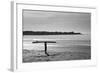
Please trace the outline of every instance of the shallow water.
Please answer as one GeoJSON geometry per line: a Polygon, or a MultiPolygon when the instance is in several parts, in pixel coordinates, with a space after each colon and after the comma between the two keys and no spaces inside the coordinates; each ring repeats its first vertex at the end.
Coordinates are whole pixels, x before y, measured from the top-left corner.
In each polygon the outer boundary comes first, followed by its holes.
{"type": "Polygon", "coordinates": [[[90,41],[91,43],[90,38],[91,40],[90,35],[24,35],[23,38],[23,49],[34,50],[44,50],[44,43],[34,43],[34,44],[31,42],[38,40],[39,41],[40,40],[44,40],[49,41],[47,40],[52,41],[56,41],[56,43],[48,43],[48,50],[51,50],[58,51],[56,50],[61,51],[68,50],[68,48],[76,48],[77,47],[81,49],[82,47],[86,47],[87,45],[87,47],[91,45],[90,41]]]}

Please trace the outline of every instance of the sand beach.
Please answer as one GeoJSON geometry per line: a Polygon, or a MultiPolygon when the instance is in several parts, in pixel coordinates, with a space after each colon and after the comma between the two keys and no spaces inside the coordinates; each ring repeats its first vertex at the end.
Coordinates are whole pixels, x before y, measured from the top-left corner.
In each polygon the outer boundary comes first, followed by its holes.
{"type": "Polygon", "coordinates": [[[48,50],[48,54],[51,56],[47,56],[44,52],[44,50],[31,50],[23,49],[23,62],[25,63],[38,62],[53,61],[62,61],[67,60],[65,61],[74,60],[86,60],[91,59],[91,51],[90,46],[80,46],[82,47],[76,46],[77,47],[73,46],[75,47],[68,48],[68,50],[62,51],[58,51],[48,50]]]}

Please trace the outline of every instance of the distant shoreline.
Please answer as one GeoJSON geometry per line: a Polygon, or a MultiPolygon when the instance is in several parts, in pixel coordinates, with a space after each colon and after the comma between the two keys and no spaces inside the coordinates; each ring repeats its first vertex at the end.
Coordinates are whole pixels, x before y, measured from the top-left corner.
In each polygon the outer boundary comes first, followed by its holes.
{"type": "Polygon", "coordinates": [[[23,31],[23,35],[81,35],[81,33],[77,32],[78,33],[74,32],[55,32],[43,31],[23,31]]]}

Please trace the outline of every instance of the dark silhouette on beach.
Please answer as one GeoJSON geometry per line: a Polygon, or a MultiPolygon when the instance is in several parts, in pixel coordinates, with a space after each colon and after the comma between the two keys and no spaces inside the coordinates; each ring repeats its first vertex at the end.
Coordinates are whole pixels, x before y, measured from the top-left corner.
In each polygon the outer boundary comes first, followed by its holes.
{"type": "Polygon", "coordinates": [[[44,43],[45,49],[45,53],[48,57],[49,55],[47,51],[47,43],[57,43],[54,41],[36,41],[31,43],[44,43]]]}

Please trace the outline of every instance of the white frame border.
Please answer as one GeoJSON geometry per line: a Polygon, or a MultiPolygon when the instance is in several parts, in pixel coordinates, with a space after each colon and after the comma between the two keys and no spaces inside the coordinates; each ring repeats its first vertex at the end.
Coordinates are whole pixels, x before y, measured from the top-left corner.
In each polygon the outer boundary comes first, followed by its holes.
{"type": "Polygon", "coordinates": [[[11,9],[12,15],[11,19],[12,21],[11,20],[12,28],[12,44],[11,42],[12,46],[11,53],[12,53],[11,64],[11,70],[16,71],[28,71],[26,70],[30,71],[31,69],[31,71],[35,69],[47,69],[51,68],[49,69],[59,68],[74,67],[88,66],[92,66],[96,65],[97,57],[96,53],[97,51],[96,52],[97,48],[96,50],[97,47],[95,47],[96,45],[97,44],[92,42],[95,41],[96,41],[94,34],[96,31],[96,8],[94,7],[84,7],[70,6],[66,6],[50,5],[46,5],[36,4],[32,4],[32,2],[24,3],[26,2],[12,2],[11,5],[12,11],[11,9]],[[22,62],[22,53],[21,55],[22,51],[20,49],[22,46],[21,47],[22,43],[22,35],[21,37],[22,32],[19,31],[22,31],[22,14],[21,10],[23,9],[44,10],[50,10],[51,7],[51,10],[55,11],[59,11],[60,8],[60,11],[64,10],[64,8],[67,9],[65,8],[70,9],[66,11],[82,12],[89,12],[91,13],[93,17],[91,17],[91,30],[92,28],[91,33],[92,31],[91,36],[91,40],[92,38],[91,42],[92,48],[91,46],[92,50],[91,48],[92,52],[91,50],[92,54],[92,59],[90,60],[85,60],[77,61],[79,60],[71,61],[65,61],[55,62],[35,63],[35,62],[31,64],[28,63],[23,65],[22,62]],[[34,8],[34,6],[36,7],[38,8],[34,8]],[[48,68],[46,67],[47,65],[48,67],[48,68]],[[93,49],[94,47],[95,49],[93,49]]]}

